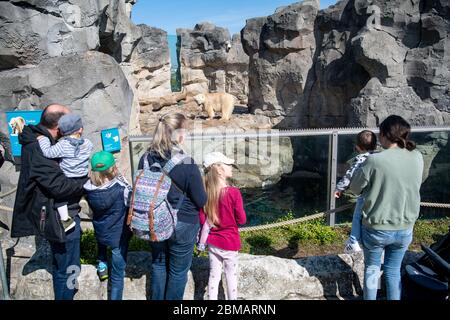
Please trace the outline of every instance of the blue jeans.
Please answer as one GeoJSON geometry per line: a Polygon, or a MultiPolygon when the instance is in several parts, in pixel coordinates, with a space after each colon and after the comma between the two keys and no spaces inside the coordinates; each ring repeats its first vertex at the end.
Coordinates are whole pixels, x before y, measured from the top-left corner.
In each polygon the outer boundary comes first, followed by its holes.
{"type": "Polygon", "coordinates": [[[151,282],[152,300],[182,300],[187,280],[187,275],[191,265],[194,246],[199,229],[199,224],[190,224],[178,220],[174,234],[168,240],[161,242],[151,242],[152,252],[152,259],[151,282]]]}
{"type": "Polygon", "coordinates": [[[81,234],[80,221],[79,215],[74,218],[76,225],[77,226],[66,233],[66,243],[58,243],[50,242],[52,253],[52,260],[53,268],[52,270],[53,286],[55,296],[55,300],[73,300],[75,294],[78,288],[78,277],[81,271],[80,258],[80,238],[81,234]]]}
{"type": "Polygon", "coordinates": [[[352,227],[350,237],[351,241],[355,242],[357,241],[361,241],[361,237],[362,217],[362,211],[364,203],[364,198],[360,195],[357,199],[353,215],[352,223],[352,227]]]}
{"type": "MultiPolygon", "coordinates": [[[[122,239],[119,247],[112,248],[111,253],[111,261],[110,284],[111,288],[110,293],[110,300],[122,300],[123,294],[124,283],[126,263],[127,259],[128,247],[128,239],[122,239]]],[[[98,243],[98,259],[103,262],[107,264],[107,246],[102,244],[98,243]]]]}
{"type": "Polygon", "coordinates": [[[407,249],[412,240],[413,232],[413,228],[405,230],[393,231],[381,231],[363,226],[362,231],[362,241],[364,253],[365,266],[364,279],[364,300],[376,300],[377,295],[378,283],[380,275],[381,258],[383,250],[385,251],[384,263],[383,267],[386,283],[387,300],[400,300],[401,294],[401,273],[400,275],[401,264],[407,249]]]}

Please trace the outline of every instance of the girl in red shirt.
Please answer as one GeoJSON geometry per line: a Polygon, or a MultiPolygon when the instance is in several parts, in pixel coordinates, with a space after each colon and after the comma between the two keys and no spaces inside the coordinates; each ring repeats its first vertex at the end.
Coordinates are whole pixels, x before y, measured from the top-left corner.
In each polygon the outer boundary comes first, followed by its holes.
{"type": "Polygon", "coordinates": [[[241,247],[241,243],[238,228],[238,224],[245,224],[246,220],[246,215],[243,206],[242,196],[238,188],[232,187],[227,184],[227,179],[232,177],[232,167],[234,160],[227,157],[219,152],[213,152],[206,155],[204,159],[205,173],[205,185],[208,198],[206,205],[200,212],[200,223],[203,224],[199,246],[200,248],[206,244],[208,245],[210,268],[208,287],[209,300],[217,300],[218,288],[221,278],[223,264],[227,285],[227,295],[229,300],[237,300],[238,258],[238,252],[241,247]]]}

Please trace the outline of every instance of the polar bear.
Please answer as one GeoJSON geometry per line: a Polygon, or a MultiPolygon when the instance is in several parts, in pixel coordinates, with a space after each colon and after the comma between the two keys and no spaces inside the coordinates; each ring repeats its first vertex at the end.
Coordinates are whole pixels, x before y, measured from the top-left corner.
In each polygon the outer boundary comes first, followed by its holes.
{"type": "Polygon", "coordinates": [[[210,120],[214,119],[215,112],[220,111],[222,112],[221,120],[229,121],[234,110],[235,98],[233,95],[226,93],[220,92],[218,93],[209,93],[199,94],[193,97],[199,105],[203,105],[204,109],[207,113],[210,120]]]}

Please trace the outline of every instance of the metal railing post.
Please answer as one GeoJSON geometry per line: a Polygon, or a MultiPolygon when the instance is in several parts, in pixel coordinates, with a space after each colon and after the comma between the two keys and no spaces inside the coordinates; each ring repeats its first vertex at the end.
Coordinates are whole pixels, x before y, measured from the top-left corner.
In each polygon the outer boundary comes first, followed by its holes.
{"type": "Polygon", "coordinates": [[[0,273],[4,300],[10,300],[10,297],[8,288],[8,284],[6,274],[6,270],[4,262],[2,246],[1,245],[1,240],[0,243],[0,273]]]}
{"type": "MultiPolygon", "coordinates": [[[[328,210],[332,210],[335,209],[335,200],[334,191],[336,186],[337,168],[337,161],[338,139],[338,131],[333,131],[330,136],[329,147],[329,156],[328,179],[328,210]]],[[[331,213],[327,218],[328,225],[334,227],[335,223],[335,213],[331,213]]]]}
{"type": "Polygon", "coordinates": [[[128,138],[129,150],[129,155],[131,171],[131,177],[132,179],[131,184],[133,187],[134,183],[134,176],[135,170],[134,165],[133,152],[132,145],[133,147],[133,142],[129,139],[128,138]]]}

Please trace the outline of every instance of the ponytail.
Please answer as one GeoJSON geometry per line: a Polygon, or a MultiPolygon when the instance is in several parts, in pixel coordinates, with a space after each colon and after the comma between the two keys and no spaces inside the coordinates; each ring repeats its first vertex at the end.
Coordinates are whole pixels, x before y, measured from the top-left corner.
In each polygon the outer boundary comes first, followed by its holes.
{"type": "Polygon", "coordinates": [[[384,136],[388,140],[392,143],[396,143],[399,148],[405,149],[405,148],[409,151],[413,151],[416,147],[416,143],[409,139],[411,131],[411,127],[407,121],[401,117],[396,115],[391,115],[384,120],[380,125],[380,135],[384,136]]]}
{"type": "Polygon", "coordinates": [[[178,140],[177,130],[184,129],[186,118],[183,114],[176,113],[174,114],[167,114],[160,117],[154,133],[153,140],[149,148],[149,151],[153,151],[164,159],[167,159],[167,156],[171,151],[174,147],[180,147],[178,140]]]}
{"type": "Polygon", "coordinates": [[[416,149],[416,143],[414,141],[408,140],[406,142],[406,148],[408,151],[412,151],[416,149]]]}

